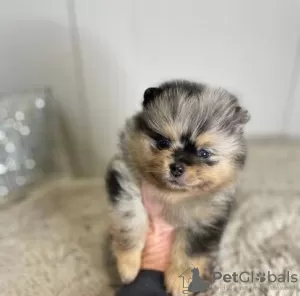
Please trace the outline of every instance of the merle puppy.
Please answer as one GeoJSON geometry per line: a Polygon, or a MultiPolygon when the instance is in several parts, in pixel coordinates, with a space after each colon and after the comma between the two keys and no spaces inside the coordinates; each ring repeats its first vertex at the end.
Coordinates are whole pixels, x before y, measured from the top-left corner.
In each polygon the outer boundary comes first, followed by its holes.
{"type": "Polygon", "coordinates": [[[134,280],[140,268],[142,252],[148,229],[148,217],[141,196],[141,183],[146,182],[156,189],[156,197],[163,205],[163,214],[166,220],[175,227],[175,239],[173,247],[171,264],[165,274],[166,289],[175,296],[181,295],[183,289],[180,275],[193,267],[198,268],[202,277],[208,276],[211,254],[216,251],[227,223],[234,198],[239,175],[243,168],[246,156],[246,146],[244,136],[244,126],[249,119],[248,112],[240,106],[237,98],[225,90],[207,85],[186,81],[170,81],[144,91],[143,109],[128,120],[120,136],[119,152],[110,163],[107,173],[107,187],[111,208],[111,229],[113,240],[113,248],[122,282],[128,283],[134,280]]]}

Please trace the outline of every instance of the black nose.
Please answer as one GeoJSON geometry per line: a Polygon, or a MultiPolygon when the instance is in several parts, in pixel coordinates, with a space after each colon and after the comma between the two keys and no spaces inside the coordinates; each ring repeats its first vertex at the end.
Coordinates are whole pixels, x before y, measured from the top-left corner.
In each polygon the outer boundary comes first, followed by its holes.
{"type": "Polygon", "coordinates": [[[174,177],[178,177],[182,175],[184,172],[184,166],[182,164],[178,163],[174,163],[170,165],[170,170],[172,174],[174,177]]]}

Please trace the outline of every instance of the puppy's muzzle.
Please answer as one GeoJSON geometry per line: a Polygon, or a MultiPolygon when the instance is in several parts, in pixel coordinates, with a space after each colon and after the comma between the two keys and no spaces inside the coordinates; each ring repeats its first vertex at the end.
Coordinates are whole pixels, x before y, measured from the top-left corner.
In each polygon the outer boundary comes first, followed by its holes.
{"type": "Polygon", "coordinates": [[[177,178],[178,177],[182,176],[185,170],[185,168],[183,164],[181,163],[175,163],[177,162],[170,164],[170,171],[172,175],[173,176],[177,178]]]}

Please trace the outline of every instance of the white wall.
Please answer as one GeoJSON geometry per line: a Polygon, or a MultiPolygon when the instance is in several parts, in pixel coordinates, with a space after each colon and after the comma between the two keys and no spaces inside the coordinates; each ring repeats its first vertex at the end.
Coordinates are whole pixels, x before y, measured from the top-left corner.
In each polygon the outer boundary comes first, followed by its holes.
{"type": "Polygon", "coordinates": [[[293,73],[290,85],[289,95],[286,104],[283,130],[287,135],[291,136],[295,136],[295,135],[299,137],[300,133],[300,41],[299,39],[297,49],[297,54],[295,58],[293,73]]]}
{"type": "Polygon", "coordinates": [[[197,80],[202,80],[223,85],[238,92],[254,118],[248,127],[249,134],[276,134],[282,128],[282,112],[284,108],[291,79],[297,39],[300,35],[300,29],[296,30],[296,12],[300,18],[300,13],[291,5],[293,1],[256,0],[252,1],[229,0],[223,1],[214,0],[210,1],[141,1],[138,10],[138,41],[140,84],[144,86],[161,78],[176,77],[190,77],[197,80]],[[160,6],[158,14],[156,6],[160,6]],[[172,6],[172,13],[168,12],[172,6]]]}
{"type": "Polygon", "coordinates": [[[164,79],[175,78],[189,78],[223,86],[237,93],[253,115],[248,128],[248,135],[271,135],[284,134],[300,136],[300,82],[295,64],[297,52],[297,45],[300,41],[300,5],[298,0],[254,0],[250,1],[230,0],[128,0],[124,1],[114,0],[29,0],[25,1],[9,0],[0,0],[0,91],[46,84],[52,87],[66,114],[76,140],[77,153],[88,170],[94,173],[102,172],[109,157],[115,152],[117,133],[125,118],[139,108],[144,89],[164,79]],[[93,156],[92,165],[88,156],[93,156]]]}
{"type": "Polygon", "coordinates": [[[133,1],[121,1],[117,0],[103,1],[86,1],[76,0],[77,23],[80,39],[80,46],[83,65],[83,73],[86,93],[86,97],[88,104],[88,112],[93,149],[93,153],[97,155],[98,165],[92,168],[97,172],[102,171],[106,164],[108,159],[116,149],[117,134],[124,121],[140,103],[140,99],[137,92],[139,81],[136,75],[136,62],[135,47],[136,37],[134,33],[133,21],[135,16],[134,10],[133,1]]]}

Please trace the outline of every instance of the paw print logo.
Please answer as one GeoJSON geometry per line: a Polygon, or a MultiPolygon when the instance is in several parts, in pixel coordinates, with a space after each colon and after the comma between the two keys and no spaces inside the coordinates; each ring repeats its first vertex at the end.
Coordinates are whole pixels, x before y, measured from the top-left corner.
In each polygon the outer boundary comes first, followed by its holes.
{"type": "Polygon", "coordinates": [[[258,272],[256,275],[256,280],[260,282],[261,282],[261,283],[266,281],[266,278],[265,273],[262,272],[258,272]]]}

